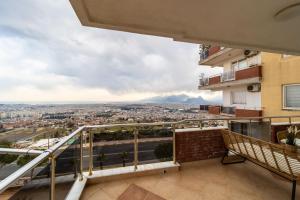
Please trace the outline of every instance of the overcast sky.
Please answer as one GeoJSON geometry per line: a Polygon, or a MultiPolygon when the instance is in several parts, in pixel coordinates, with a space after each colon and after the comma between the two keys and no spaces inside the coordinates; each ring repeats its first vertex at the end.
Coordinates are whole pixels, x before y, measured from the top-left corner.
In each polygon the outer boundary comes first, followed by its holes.
{"type": "Polygon", "coordinates": [[[153,96],[186,93],[194,96],[201,95],[206,98],[214,98],[220,94],[197,91],[198,78],[201,73],[217,73],[217,69],[212,70],[207,67],[197,65],[199,57],[197,44],[175,42],[171,39],[85,27],[81,25],[68,0],[2,0],[0,4],[0,101],[38,101],[120,101],[137,100],[153,96]]]}

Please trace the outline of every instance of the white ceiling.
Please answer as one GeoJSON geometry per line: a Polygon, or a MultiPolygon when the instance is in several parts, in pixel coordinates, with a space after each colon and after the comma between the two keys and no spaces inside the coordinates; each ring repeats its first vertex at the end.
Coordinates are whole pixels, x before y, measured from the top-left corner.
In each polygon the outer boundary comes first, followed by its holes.
{"type": "Polygon", "coordinates": [[[70,0],[73,7],[82,24],[88,26],[138,33],[169,37],[174,38],[174,40],[198,43],[203,43],[218,44],[229,47],[238,48],[243,48],[300,55],[300,2],[299,0],[70,0]],[[289,9],[283,9],[296,3],[299,3],[299,5],[289,9]],[[281,13],[276,17],[274,16],[279,12],[281,13]]]}

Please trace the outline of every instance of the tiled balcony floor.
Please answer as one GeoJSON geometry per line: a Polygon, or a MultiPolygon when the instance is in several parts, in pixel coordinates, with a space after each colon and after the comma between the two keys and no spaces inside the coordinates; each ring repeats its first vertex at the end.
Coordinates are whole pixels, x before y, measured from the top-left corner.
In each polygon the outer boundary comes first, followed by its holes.
{"type": "MultiPolygon", "coordinates": [[[[219,200],[223,199],[238,200],[256,200],[260,199],[269,200],[287,200],[291,198],[291,183],[272,173],[248,161],[240,164],[224,165],[220,164],[220,159],[200,161],[192,164],[185,164],[180,171],[157,175],[153,175],[138,177],[128,178],[115,181],[92,184],[86,186],[81,198],[83,200],[92,200],[96,199],[107,200],[112,200],[116,199],[132,184],[139,186],[165,199],[180,200],[219,200]]],[[[298,187],[295,199],[300,199],[300,184],[298,187]]]]}

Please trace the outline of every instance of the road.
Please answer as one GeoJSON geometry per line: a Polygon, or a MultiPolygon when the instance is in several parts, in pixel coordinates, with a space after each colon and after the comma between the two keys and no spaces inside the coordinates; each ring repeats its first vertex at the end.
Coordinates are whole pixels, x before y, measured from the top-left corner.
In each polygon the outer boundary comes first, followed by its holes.
{"type": "MultiPolygon", "coordinates": [[[[126,160],[126,164],[132,165],[134,158],[134,147],[133,143],[129,144],[123,144],[103,146],[94,146],[93,151],[93,158],[94,168],[100,168],[100,164],[99,155],[104,153],[105,157],[103,164],[104,168],[110,166],[118,167],[122,166],[123,160],[121,156],[122,152],[128,152],[128,156],[126,160]]],[[[159,161],[154,153],[156,146],[163,143],[169,143],[173,141],[169,140],[162,140],[164,141],[146,142],[139,143],[138,148],[138,152],[139,150],[138,156],[139,162],[146,162],[152,161],[157,162],[159,161]]],[[[63,172],[67,170],[71,170],[74,163],[73,164],[74,153],[79,159],[79,149],[76,150],[72,149],[67,149],[58,157],[57,164],[57,172],[63,172]]],[[[88,149],[86,147],[83,152],[84,157],[83,161],[83,165],[84,169],[88,169],[89,157],[88,149]]]]}
{"type": "MultiPolygon", "coordinates": [[[[123,161],[121,157],[121,152],[128,152],[128,157],[126,160],[126,165],[132,165],[134,158],[134,143],[120,143],[116,145],[94,146],[93,151],[93,157],[94,169],[100,169],[100,164],[99,157],[100,153],[105,153],[105,158],[103,164],[104,168],[111,167],[121,167],[123,161]]],[[[79,148],[75,149],[71,146],[72,148],[65,149],[59,156],[57,160],[57,165],[56,169],[57,173],[63,173],[75,171],[74,164],[74,157],[77,157],[79,159],[80,152],[79,148]]],[[[172,139],[166,141],[164,137],[161,141],[140,142],[138,146],[138,152],[139,150],[138,158],[140,163],[155,162],[159,162],[154,153],[155,149],[159,144],[166,143],[172,143],[172,139]]],[[[6,177],[15,171],[19,168],[16,163],[12,163],[5,166],[0,170],[0,180],[6,177]]],[[[88,169],[89,157],[88,148],[84,148],[83,153],[84,157],[83,162],[83,166],[86,171],[88,169]]],[[[48,169],[44,169],[41,173],[46,174],[48,169]]]]}

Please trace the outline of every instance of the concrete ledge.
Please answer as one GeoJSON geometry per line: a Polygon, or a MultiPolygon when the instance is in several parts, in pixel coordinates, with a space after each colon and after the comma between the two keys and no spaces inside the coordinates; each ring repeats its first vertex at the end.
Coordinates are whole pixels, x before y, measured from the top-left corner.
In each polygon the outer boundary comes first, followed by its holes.
{"type": "Polygon", "coordinates": [[[151,164],[138,165],[138,169],[136,170],[135,171],[134,166],[122,167],[110,169],[103,170],[93,171],[93,173],[90,177],[86,171],[84,174],[88,179],[88,183],[96,183],[115,180],[131,177],[137,176],[141,176],[150,175],[169,172],[176,171],[178,171],[180,166],[179,164],[174,164],[172,160],[168,162],[163,162],[151,164]]]}
{"type": "Polygon", "coordinates": [[[80,199],[80,197],[85,187],[86,181],[87,183],[87,178],[85,177],[84,176],[82,180],[81,181],[79,177],[77,177],[77,178],[68,194],[67,193],[67,198],[66,196],[65,200],[76,200],[80,199]]]}
{"type": "Polygon", "coordinates": [[[223,126],[219,126],[217,127],[209,127],[197,128],[193,128],[177,129],[175,131],[176,133],[189,132],[196,132],[210,130],[217,130],[224,129],[228,129],[228,127],[223,126]]]}

